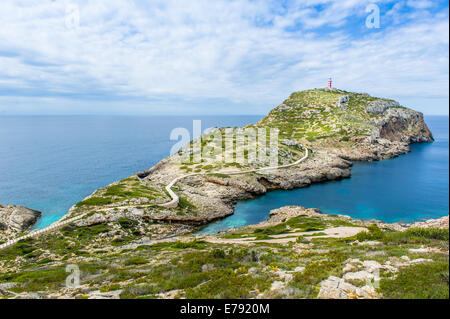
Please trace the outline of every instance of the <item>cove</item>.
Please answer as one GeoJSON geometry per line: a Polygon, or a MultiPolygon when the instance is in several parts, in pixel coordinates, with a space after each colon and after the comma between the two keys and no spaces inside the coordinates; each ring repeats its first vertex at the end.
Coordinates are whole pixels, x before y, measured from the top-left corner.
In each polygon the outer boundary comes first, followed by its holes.
{"type": "Polygon", "coordinates": [[[393,159],[376,162],[355,162],[352,168],[352,176],[348,179],[312,185],[306,188],[291,190],[282,190],[272,191],[260,197],[254,199],[238,202],[234,214],[222,220],[209,224],[198,233],[213,233],[235,227],[240,227],[258,223],[268,218],[270,210],[289,205],[299,205],[311,208],[319,208],[323,213],[332,214],[342,214],[361,219],[377,219],[387,222],[412,222],[430,218],[438,218],[449,214],[449,160],[448,117],[442,116],[427,116],[425,120],[433,132],[435,139],[435,143],[410,144],[411,152],[393,159]]]}

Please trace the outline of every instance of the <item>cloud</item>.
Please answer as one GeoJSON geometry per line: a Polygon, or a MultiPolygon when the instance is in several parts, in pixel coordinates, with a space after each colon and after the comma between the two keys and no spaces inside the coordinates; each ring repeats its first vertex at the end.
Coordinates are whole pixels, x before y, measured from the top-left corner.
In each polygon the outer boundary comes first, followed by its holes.
{"type": "Polygon", "coordinates": [[[378,1],[382,9],[382,29],[365,29],[365,6],[372,1],[345,0],[271,1],[258,0],[226,1],[191,0],[188,7],[175,0],[131,1],[9,1],[2,1],[0,40],[0,112],[13,112],[19,108],[25,112],[32,110],[58,113],[62,109],[76,113],[89,110],[89,102],[93,113],[111,111],[114,102],[114,112],[131,113],[189,112],[210,113],[263,113],[287,96],[292,91],[325,85],[329,74],[336,78],[336,85],[348,89],[361,90],[380,95],[448,99],[448,14],[446,8],[426,14],[427,1],[407,1],[401,6],[392,1],[378,1]],[[397,22],[388,22],[395,14],[397,22]]]}
{"type": "Polygon", "coordinates": [[[407,3],[407,5],[413,8],[418,9],[425,9],[431,7],[432,7],[433,4],[432,1],[428,0],[408,0],[407,3]]]}

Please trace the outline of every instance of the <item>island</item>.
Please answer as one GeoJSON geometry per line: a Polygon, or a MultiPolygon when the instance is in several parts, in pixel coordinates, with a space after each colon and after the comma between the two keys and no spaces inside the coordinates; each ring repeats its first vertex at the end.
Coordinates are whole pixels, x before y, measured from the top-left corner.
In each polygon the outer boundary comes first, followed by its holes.
{"type": "Polygon", "coordinates": [[[257,197],[275,189],[287,190],[350,177],[352,161],[374,161],[385,160],[410,152],[409,143],[432,142],[433,136],[424,121],[422,113],[407,108],[393,100],[331,88],[295,92],[257,123],[245,127],[215,128],[192,140],[179,150],[153,167],[100,189],[72,207],[66,216],[46,229],[16,234],[0,243],[0,297],[9,298],[436,298],[448,298],[448,217],[410,224],[390,224],[375,220],[357,220],[344,215],[327,215],[314,208],[288,206],[271,211],[269,219],[261,223],[210,235],[196,234],[204,225],[233,214],[237,201],[257,197]],[[67,265],[76,265],[81,271],[80,286],[66,287],[67,265]]]}

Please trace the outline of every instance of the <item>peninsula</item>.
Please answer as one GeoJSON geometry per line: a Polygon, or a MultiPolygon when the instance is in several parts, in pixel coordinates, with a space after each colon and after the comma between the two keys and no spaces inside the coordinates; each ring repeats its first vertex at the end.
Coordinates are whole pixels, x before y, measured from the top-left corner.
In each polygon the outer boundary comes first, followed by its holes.
{"type": "Polygon", "coordinates": [[[233,214],[235,205],[238,201],[263,195],[270,190],[302,188],[315,183],[350,178],[352,161],[375,161],[389,159],[410,151],[408,143],[433,142],[433,137],[420,112],[409,109],[392,100],[330,88],[296,92],[257,123],[241,128],[217,128],[190,142],[179,151],[151,168],[100,189],[72,207],[66,216],[46,230],[23,234],[17,233],[14,241],[3,240],[0,246],[0,298],[224,298],[421,298],[448,297],[448,217],[410,225],[356,220],[344,215],[326,215],[316,209],[297,206],[284,207],[273,211],[266,222],[213,235],[195,235],[196,231],[208,223],[233,214]],[[80,286],[68,288],[65,284],[66,265],[78,265],[82,274],[80,286]],[[407,278],[414,278],[418,289],[413,289],[407,278]]]}

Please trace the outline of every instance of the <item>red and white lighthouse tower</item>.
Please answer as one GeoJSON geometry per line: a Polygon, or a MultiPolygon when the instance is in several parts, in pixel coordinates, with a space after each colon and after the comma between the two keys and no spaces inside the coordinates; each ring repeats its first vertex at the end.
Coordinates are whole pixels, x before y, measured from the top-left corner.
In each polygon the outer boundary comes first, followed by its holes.
{"type": "Polygon", "coordinates": [[[332,80],[331,76],[328,80],[328,89],[331,89],[332,87],[332,80]]]}

